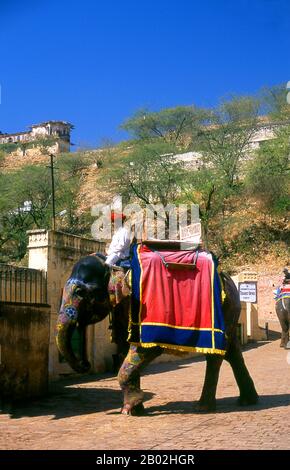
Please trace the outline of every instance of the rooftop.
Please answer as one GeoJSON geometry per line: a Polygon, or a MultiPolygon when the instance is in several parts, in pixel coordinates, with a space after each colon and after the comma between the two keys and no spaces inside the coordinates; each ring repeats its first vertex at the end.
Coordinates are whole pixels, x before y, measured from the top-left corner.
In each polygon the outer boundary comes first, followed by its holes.
{"type": "Polygon", "coordinates": [[[59,121],[49,120],[51,121],[47,121],[37,124],[35,124],[31,125],[31,128],[40,127],[45,126],[49,124],[57,125],[59,124],[67,126],[71,128],[71,129],[75,127],[70,123],[66,121],[59,121]]]}

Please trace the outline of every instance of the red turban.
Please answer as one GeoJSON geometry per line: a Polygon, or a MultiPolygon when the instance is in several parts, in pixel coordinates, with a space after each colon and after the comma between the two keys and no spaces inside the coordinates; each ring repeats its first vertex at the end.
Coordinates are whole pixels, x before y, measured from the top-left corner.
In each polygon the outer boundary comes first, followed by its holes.
{"type": "Polygon", "coordinates": [[[116,213],[112,211],[111,214],[111,221],[113,222],[117,220],[121,220],[124,221],[126,217],[125,214],[121,213],[116,213]]]}

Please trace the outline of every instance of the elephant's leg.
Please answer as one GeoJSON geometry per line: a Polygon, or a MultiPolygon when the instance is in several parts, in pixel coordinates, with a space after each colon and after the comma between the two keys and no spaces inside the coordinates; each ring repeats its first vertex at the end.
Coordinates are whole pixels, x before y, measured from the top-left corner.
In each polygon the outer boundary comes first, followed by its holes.
{"type": "Polygon", "coordinates": [[[284,311],[284,310],[280,310],[278,314],[278,318],[280,323],[281,329],[281,338],[280,347],[281,347],[285,348],[289,339],[289,324],[287,316],[287,312],[284,311]]]}
{"type": "Polygon", "coordinates": [[[285,325],[284,329],[282,328],[281,338],[280,347],[286,348],[287,344],[289,340],[289,326],[287,325],[285,325]]]}
{"type": "Polygon", "coordinates": [[[279,321],[281,328],[281,338],[280,347],[286,348],[287,344],[289,340],[289,336],[290,316],[287,311],[284,307],[282,301],[280,300],[276,305],[276,311],[279,321]]]}
{"type": "Polygon", "coordinates": [[[245,364],[240,345],[236,339],[230,344],[227,354],[226,353],[225,359],[229,362],[231,366],[240,391],[240,396],[238,402],[241,406],[256,404],[258,400],[258,396],[252,379],[245,364]]]}
{"type": "Polygon", "coordinates": [[[282,331],[281,334],[281,338],[280,347],[286,348],[287,344],[289,340],[289,326],[290,324],[288,319],[288,315],[286,311],[283,311],[283,314],[280,313],[279,318],[280,323],[282,331]]]}
{"type": "Polygon", "coordinates": [[[290,307],[289,305],[287,319],[288,326],[288,330],[287,341],[285,345],[285,349],[290,349],[290,340],[289,342],[290,336],[290,307]]]}
{"type": "Polygon", "coordinates": [[[118,376],[119,383],[124,395],[124,404],[121,412],[128,415],[133,414],[138,414],[143,411],[143,407],[142,403],[144,394],[140,387],[140,372],[154,359],[160,355],[163,351],[161,347],[144,348],[132,345],[131,344],[128,353],[119,371],[118,376]]]}
{"type": "Polygon", "coordinates": [[[207,361],[205,379],[202,392],[197,409],[199,411],[214,411],[216,407],[216,392],[219,375],[220,368],[224,357],[217,355],[206,354],[206,363],[207,361]]]}

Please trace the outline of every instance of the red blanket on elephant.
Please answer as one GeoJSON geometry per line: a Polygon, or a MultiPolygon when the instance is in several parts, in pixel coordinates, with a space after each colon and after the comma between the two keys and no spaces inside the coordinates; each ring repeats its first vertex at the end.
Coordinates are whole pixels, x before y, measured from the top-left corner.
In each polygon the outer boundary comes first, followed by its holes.
{"type": "Polygon", "coordinates": [[[133,250],[132,267],[132,306],[129,342],[147,347],[157,345],[171,349],[221,354],[225,354],[225,344],[224,323],[221,305],[221,286],[215,263],[211,254],[204,251],[168,251],[164,250],[154,251],[144,245],[136,245],[133,250]],[[195,269],[172,269],[170,263],[196,264],[195,269]]]}

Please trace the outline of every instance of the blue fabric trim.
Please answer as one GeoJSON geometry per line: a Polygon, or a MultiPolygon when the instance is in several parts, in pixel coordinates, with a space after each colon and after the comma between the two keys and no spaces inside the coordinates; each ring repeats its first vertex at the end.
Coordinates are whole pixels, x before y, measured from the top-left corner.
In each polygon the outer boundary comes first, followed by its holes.
{"type": "MultiPolygon", "coordinates": [[[[188,346],[188,347],[211,348],[213,347],[212,342],[212,332],[210,331],[191,330],[181,329],[176,329],[164,326],[142,325],[141,328],[141,343],[159,343],[188,346]]],[[[223,333],[215,332],[215,349],[225,350],[225,341],[223,333]]]]}
{"type": "Polygon", "coordinates": [[[223,316],[222,306],[221,293],[222,291],[220,279],[217,270],[216,262],[214,258],[215,269],[214,267],[214,323],[213,328],[218,329],[225,331],[224,314],[223,316]]]}
{"type": "Polygon", "coordinates": [[[131,264],[129,259],[121,259],[116,262],[116,266],[119,266],[124,268],[129,269],[131,268],[131,264]]]}
{"type": "Polygon", "coordinates": [[[140,301],[140,283],[141,269],[138,257],[138,246],[137,244],[133,246],[132,251],[131,268],[132,266],[132,294],[135,299],[139,301],[140,301]]]}
{"type": "Polygon", "coordinates": [[[215,349],[222,350],[226,350],[226,343],[225,334],[224,329],[222,333],[218,332],[216,332],[214,333],[215,343],[215,349]]]}

